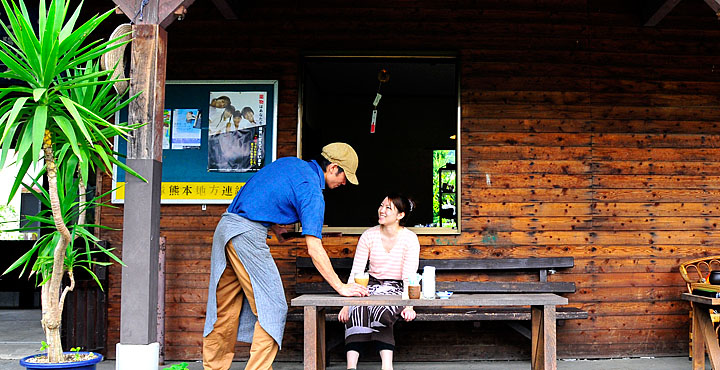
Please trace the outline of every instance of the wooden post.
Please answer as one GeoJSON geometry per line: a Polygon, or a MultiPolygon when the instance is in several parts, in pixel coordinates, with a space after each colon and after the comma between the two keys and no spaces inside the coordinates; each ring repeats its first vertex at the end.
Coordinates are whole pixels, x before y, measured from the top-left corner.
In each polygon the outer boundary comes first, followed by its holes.
{"type": "Polygon", "coordinates": [[[544,305],[542,306],[531,306],[532,334],[532,349],[531,368],[534,370],[557,370],[556,357],[556,307],[553,305],[544,305]]]}
{"type": "Polygon", "coordinates": [[[159,234],[161,177],[162,136],[167,36],[166,31],[156,24],[133,25],[130,94],[143,92],[129,107],[129,122],[136,123],[140,122],[148,124],[133,132],[128,144],[128,165],[148,180],[147,184],[129,175],[126,180],[123,237],[123,260],[127,266],[123,267],[121,309],[121,344],[149,344],[157,341],[158,270],[159,234]]]}
{"type": "MultiPolygon", "coordinates": [[[[126,264],[122,271],[120,337],[121,345],[143,345],[147,348],[122,350],[128,358],[137,357],[133,351],[153,351],[153,345],[158,339],[158,264],[162,160],[162,137],[166,68],[167,33],[164,29],[186,10],[195,0],[155,0],[151,1],[113,0],[120,10],[134,23],[133,28],[132,54],[130,80],[130,94],[142,93],[128,108],[128,122],[148,124],[134,131],[129,139],[127,164],[146,179],[147,184],[129,175],[126,179],[123,230],[123,260],[126,264]]],[[[132,361],[123,361],[123,365],[118,364],[118,370],[130,369],[137,365],[132,361]]]]}

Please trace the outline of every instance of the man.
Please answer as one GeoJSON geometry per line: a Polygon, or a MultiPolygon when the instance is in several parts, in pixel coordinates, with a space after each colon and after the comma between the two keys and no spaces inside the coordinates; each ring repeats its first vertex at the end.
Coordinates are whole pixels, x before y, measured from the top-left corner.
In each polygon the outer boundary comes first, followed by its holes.
{"type": "Polygon", "coordinates": [[[246,370],[270,369],[282,341],[287,309],[283,285],[277,268],[266,243],[267,230],[270,226],[282,242],[282,229],[276,226],[301,222],[309,254],[315,266],[328,283],[342,296],[367,296],[367,288],[354,283],[343,284],[334,271],[321,241],[321,234],[325,208],[322,190],[327,187],[333,189],[346,184],[346,180],[357,185],[358,157],[352,147],[344,143],[333,143],[324,147],[318,160],[306,161],[293,157],[281,158],[265,167],[253,176],[238,193],[216,228],[211,259],[211,271],[203,345],[203,365],[206,370],[229,369],[233,357],[236,340],[252,343],[246,370]]]}

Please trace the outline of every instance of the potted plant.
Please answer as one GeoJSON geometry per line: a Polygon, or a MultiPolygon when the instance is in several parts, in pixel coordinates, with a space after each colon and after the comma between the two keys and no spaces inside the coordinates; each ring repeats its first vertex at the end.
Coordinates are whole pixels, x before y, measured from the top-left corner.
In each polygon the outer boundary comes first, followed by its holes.
{"type": "Polygon", "coordinates": [[[8,149],[15,148],[15,160],[18,170],[9,199],[23,186],[43,203],[47,210],[27,218],[47,230],[24,255],[6,270],[4,274],[17,269],[34,277],[41,288],[42,324],[46,337],[47,353],[23,360],[24,366],[40,361],[39,356],[49,363],[72,362],[83,357],[92,357],[99,362],[98,355],[84,354],[78,351],[63,353],[60,336],[60,326],[65,296],[74,288],[73,269],[80,268],[87,270],[99,283],[92,270],[92,264],[108,264],[93,261],[95,253],[106,254],[113,260],[122,263],[112,252],[101,245],[89,229],[102,226],[86,224],[83,215],[86,210],[100,204],[101,196],[83,199],[89,172],[111,172],[113,164],[140,178],[138,174],[116,158],[110,139],[116,136],[126,137],[129,132],[140,126],[107,121],[119,110],[127,106],[132,99],[113,92],[112,70],[103,71],[98,67],[101,55],[126,44],[119,39],[88,42],[88,37],[114,10],[95,16],[76,27],[80,6],[70,13],[69,0],[39,1],[38,22],[35,26],[23,0],[1,0],[8,23],[2,25],[11,42],[0,42],[0,60],[6,69],[0,76],[18,81],[17,85],[0,89],[0,169],[8,160],[8,149]],[[22,181],[29,166],[41,166],[40,174],[28,184],[22,181]],[[41,175],[47,175],[47,190],[38,184],[41,175]],[[62,287],[63,276],[70,282],[62,287]]]}

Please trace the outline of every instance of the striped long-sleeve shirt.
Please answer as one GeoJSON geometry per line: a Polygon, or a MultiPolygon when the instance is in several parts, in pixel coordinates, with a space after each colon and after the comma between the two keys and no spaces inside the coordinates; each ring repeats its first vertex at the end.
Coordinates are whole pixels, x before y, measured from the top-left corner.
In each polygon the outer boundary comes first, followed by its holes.
{"type": "Polygon", "coordinates": [[[350,276],[350,282],[354,274],[363,272],[369,260],[369,274],[378,279],[385,279],[402,280],[407,281],[408,276],[417,272],[419,261],[419,254],[420,248],[419,241],[415,233],[406,228],[402,228],[396,237],[394,246],[388,253],[383,246],[380,226],[376,226],[365,231],[360,238],[355,254],[352,268],[350,276]]]}

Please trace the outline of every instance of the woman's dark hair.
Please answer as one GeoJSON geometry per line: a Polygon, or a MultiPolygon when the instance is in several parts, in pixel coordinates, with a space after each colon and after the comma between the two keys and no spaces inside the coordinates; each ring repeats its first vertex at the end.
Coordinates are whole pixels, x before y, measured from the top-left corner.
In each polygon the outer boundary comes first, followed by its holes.
{"type": "MultiPolygon", "coordinates": [[[[324,173],[325,172],[327,171],[327,166],[328,166],[333,163],[327,159],[323,156],[321,155],[317,155],[317,157],[313,158],[318,164],[322,169],[324,173]]],[[[339,165],[338,168],[338,174],[344,172],[344,171],[339,165]]]]}
{"type": "Polygon", "coordinates": [[[411,199],[399,193],[392,192],[385,195],[395,206],[399,214],[400,213],[405,213],[404,217],[401,219],[399,221],[400,226],[405,226],[409,217],[411,213],[416,207],[415,202],[411,199]]]}

